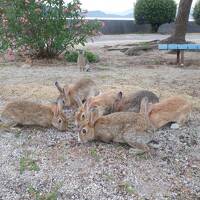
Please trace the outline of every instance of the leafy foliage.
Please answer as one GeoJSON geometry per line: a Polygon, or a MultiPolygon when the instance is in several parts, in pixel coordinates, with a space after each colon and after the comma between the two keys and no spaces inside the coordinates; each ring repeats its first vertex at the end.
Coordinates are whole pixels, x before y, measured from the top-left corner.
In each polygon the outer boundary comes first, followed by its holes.
{"type": "MultiPolygon", "coordinates": [[[[77,62],[78,56],[78,52],[76,51],[67,51],[65,54],[65,59],[69,62],[77,62]]],[[[90,63],[95,63],[99,61],[99,59],[98,55],[95,54],[89,51],[87,51],[86,50],[85,55],[87,59],[90,63]]]]}
{"type": "Polygon", "coordinates": [[[200,25],[200,0],[195,4],[195,6],[193,12],[193,18],[194,18],[196,23],[199,25],[200,25]]]}
{"type": "Polygon", "coordinates": [[[176,12],[176,4],[174,0],[137,0],[136,4],[135,5],[135,10],[134,12],[136,23],[141,24],[147,23],[151,24],[153,33],[154,32],[157,32],[158,29],[161,24],[173,22],[175,18],[176,12]]]}
{"type": "Polygon", "coordinates": [[[74,0],[67,4],[62,0],[12,0],[10,5],[3,9],[3,13],[1,18],[1,22],[3,29],[4,37],[4,41],[8,41],[10,46],[15,47],[27,46],[35,52],[36,56],[41,57],[47,57],[51,58],[57,56],[67,48],[80,44],[84,45],[88,36],[97,34],[98,30],[102,25],[97,21],[93,21],[93,22],[85,20],[81,6],[79,0],[74,0]]]}

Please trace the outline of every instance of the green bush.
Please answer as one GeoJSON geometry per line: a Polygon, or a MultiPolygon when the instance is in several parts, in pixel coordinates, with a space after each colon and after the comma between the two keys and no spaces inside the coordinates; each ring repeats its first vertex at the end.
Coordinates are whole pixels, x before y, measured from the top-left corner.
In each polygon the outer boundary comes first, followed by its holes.
{"type": "MultiPolygon", "coordinates": [[[[66,4],[64,0],[12,0],[9,5],[3,9],[3,13],[0,25],[2,25],[5,39],[10,42],[10,46],[14,48],[19,47],[27,46],[35,53],[37,57],[44,57],[53,58],[57,56],[66,49],[73,46],[80,44],[84,45],[88,37],[88,36],[97,34],[98,31],[101,26],[101,23],[97,21],[90,22],[86,20],[83,15],[83,11],[81,8],[81,3],[77,0],[73,0],[66,4]]],[[[2,1],[6,3],[6,0],[2,1]]]]}
{"type": "MultiPolygon", "coordinates": [[[[65,59],[69,62],[77,62],[78,56],[78,52],[76,51],[67,51],[65,54],[65,59]]],[[[89,51],[87,51],[86,50],[85,55],[87,59],[90,63],[95,63],[99,61],[99,59],[98,55],[95,54],[89,51]]]]}
{"type": "Polygon", "coordinates": [[[65,54],[65,59],[69,62],[77,62],[78,56],[78,52],[74,51],[67,51],[65,54]]]}
{"type": "Polygon", "coordinates": [[[157,32],[158,29],[161,24],[173,22],[175,18],[176,14],[176,4],[174,0],[137,0],[134,10],[135,19],[137,24],[144,24],[146,23],[151,24],[152,30],[152,32],[157,32]]]}
{"type": "Polygon", "coordinates": [[[95,63],[99,61],[99,59],[98,55],[95,54],[91,52],[87,51],[86,52],[85,54],[87,59],[90,63],[95,63]]]}
{"type": "Polygon", "coordinates": [[[195,6],[193,12],[193,17],[195,21],[199,26],[200,24],[200,0],[195,4],[195,6]]]}

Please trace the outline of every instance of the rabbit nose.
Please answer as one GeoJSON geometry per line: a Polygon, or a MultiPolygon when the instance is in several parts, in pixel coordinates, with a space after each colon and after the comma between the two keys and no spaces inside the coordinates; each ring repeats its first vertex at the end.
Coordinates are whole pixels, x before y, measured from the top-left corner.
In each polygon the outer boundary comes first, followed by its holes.
{"type": "Polygon", "coordinates": [[[79,133],[81,130],[80,126],[78,124],[75,128],[75,132],[79,133]]]}
{"type": "Polygon", "coordinates": [[[66,106],[65,104],[64,109],[65,110],[67,111],[65,112],[71,113],[73,111],[71,107],[70,106],[66,106]]]}

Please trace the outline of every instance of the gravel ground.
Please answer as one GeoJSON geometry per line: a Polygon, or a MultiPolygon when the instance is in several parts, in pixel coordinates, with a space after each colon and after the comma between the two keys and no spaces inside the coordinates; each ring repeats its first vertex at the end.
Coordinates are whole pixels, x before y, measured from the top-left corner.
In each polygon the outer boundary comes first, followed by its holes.
{"type": "Polygon", "coordinates": [[[170,130],[168,126],[156,132],[154,140],[159,144],[155,154],[152,158],[142,155],[135,155],[132,149],[125,145],[113,144],[106,144],[99,142],[93,142],[82,145],[78,144],[72,118],[67,132],[60,132],[54,129],[44,129],[36,127],[19,127],[11,130],[0,125],[0,199],[6,200],[29,199],[61,199],[65,200],[72,199],[87,200],[107,199],[114,200],[177,199],[200,199],[200,82],[199,53],[186,53],[186,67],[180,68],[174,65],[175,55],[165,53],[156,50],[132,57],[128,57],[117,51],[108,52],[103,46],[88,44],[87,48],[92,50],[100,55],[101,61],[93,65],[92,72],[81,74],[75,65],[58,61],[34,61],[33,67],[23,67],[21,62],[0,64],[0,111],[8,101],[16,99],[23,99],[46,103],[50,101],[54,101],[58,94],[53,85],[55,80],[59,80],[62,84],[72,82],[83,76],[90,77],[96,81],[102,91],[110,89],[117,91],[135,91],[139,89],[149,89],[160,95],[161,99],[174,94],[180,94],[186,97],[193,105],[193,110],[190,121],[184,126],[177,130],[170,130]]]}

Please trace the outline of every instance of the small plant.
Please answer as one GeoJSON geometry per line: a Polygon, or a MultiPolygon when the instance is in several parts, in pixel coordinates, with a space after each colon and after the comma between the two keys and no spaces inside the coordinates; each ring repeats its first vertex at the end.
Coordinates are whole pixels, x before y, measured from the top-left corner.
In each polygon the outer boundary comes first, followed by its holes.
{"type": "Polygon", "coordinates": [[[31,186],[28,188],[28,192],[30,196],[31,194],[31,198],[38,200],[40,200],[40,193],[33,187],[31,186]]]}
{"type": "Polygon", "coordinates": [[[77,62],[78,56],[78,52],[74,51],[67,51],[65,54],[65,59],[69,62],[77,62]]]}
{"type": "Polygon", "coordinates": [[[128,182],[122,182],[119,186],[129,194],[134,194],[135,192],[135,190],[133,186],[128,182]]]}
{"type": "Polygon", "coordinates": [[[96,148],[92,148],[90,151],[90,155],[94,158],[96,158],[94,159],[98,161],[99,159],[99,154],[98,156],[96,148]]]}
{"type": "Polygon", "coordinates": [[[197,2],[195,5],[193,12],[193,18],[194,18],[196,23],[199,25],[200,25],[200,0],[198,1],[197,2]]]}
{"type": "Polygon", "coordinates": [[[58,192],[59,187],[58,189],[58,187],[54,188],[51,192],[46,194],[42,194],[37,190],[33,187],[31,185],[28,189],[28,193],[30,194],[33,199],[40,200],[57,200],[58,192]]]}
{"type": "Polygon", "coordinates": [[[15,134],[15,137],[18,138],[21,136],[21,130],[17,130],[15,134]]]}
{"type": "Polygon", "coordinates": [[[40,170],[38,165],[37,165],[36,161],[33,160],[27,157],[22,157],[20,160],[20,174],[23,174],[25,170],[32,171],[38,171],[40,170]]]}
{"type": "Polygon", "coordinates": [[[144,50],[149,48],[149,46],[150,46],[148,42],[141,42],[140,44],[141,46],[144,50]]]}
{"type": "Polygon", "coordinates": [[[99,61],[99,57],[95,54],[91,52],[87,51],[86,50],[86,54],[87,60],[91,63],[95,63],[99,61]]]}
{"type": "Polygon", "coordinates": [[[110,181],[114,181],[114,178],[112,174],[105,173],[103,176],[105,179],[105,180],[110,181]]]}
{"type": "MultiPolygon", "coordinates": [[[[65,54],[65,59],[69,62],[77,62],[78,56],[78,52],[76,51],[67,51],[65,54]]],[[[90,63],[95,63],[99,61],[99,57],[95,54],[89,51],[87,51],[86,50],[85,55],[87,59],[90,63]]]]}
{"type": "Polygon", "coordinates": [[[173,22],[175,18],[176,12],[176,4],[174,0],[137,0],[134,10],[135,19],[137,24],[144,24],[146,23],[151,24],[152,30],[152,32],[157,32],[158,29],[161,24],[173,22]]]}

